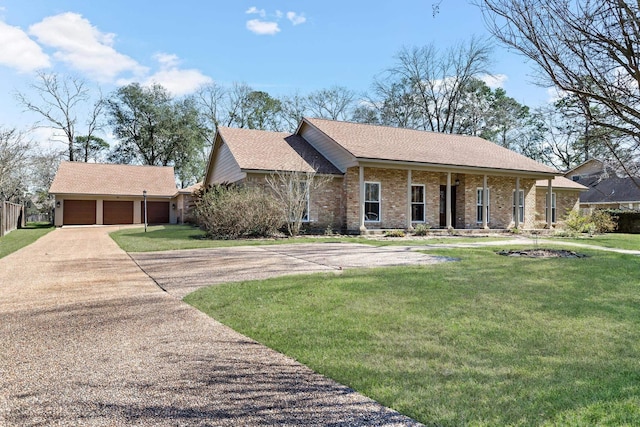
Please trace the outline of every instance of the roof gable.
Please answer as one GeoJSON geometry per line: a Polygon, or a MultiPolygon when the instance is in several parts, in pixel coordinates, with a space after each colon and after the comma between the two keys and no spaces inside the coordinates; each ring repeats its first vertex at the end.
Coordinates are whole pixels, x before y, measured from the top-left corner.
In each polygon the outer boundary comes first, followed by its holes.
{"type": "Polygon", "coordinates": [[[304,172],[316,172],[322,174],[340,174],[339,170],[306,141],[298,135],[294,135],[284,132],[274,132],[258,130],[231,128],[219,128],[218,133],[223,143],[227,145],[235,161],[242,170],[274,171],[278,170],[304,172]]]}
{"type": "Polygon", "coordinates": [[[556,170],[494,143],[477,137],[438,133],[410,129],[309,118],[304,118],[299,130],[305,123],[316,128],[359,160],[373,160],[422,163],[426,164],[527,172],[539,174],[560,174],[556,170]]]}
{"type": "Polygon", "coordinates": [[[177,191],[173,167],[90,163],[78,162],[62,162],[59,167],[49,191],[52,194],[102,195],[119,196],[142,196],[144,189],[149,196],[170,197],[175,195],[177,191]]]}

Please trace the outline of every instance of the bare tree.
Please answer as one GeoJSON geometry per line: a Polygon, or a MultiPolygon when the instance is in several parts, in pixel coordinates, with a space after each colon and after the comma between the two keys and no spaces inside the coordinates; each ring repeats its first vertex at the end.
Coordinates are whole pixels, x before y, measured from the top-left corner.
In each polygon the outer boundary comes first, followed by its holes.
{"type": "Polygon", "coordinates": [[[307,97],[297,92],[291,95],[285,96],[281,98],[281,117],[283,124],[287,131],[294,132],[297,128],[303,118],[309,110],[307,97]]]}
{"type": "Polygon", "coordinates": [[[309,220],[309,204],[311,192],[325,185],[334,178],[329,175],[319,175],[314,171],[303,172],[278,170],[266,177],[267,184],[283,208],[287,223],[287,233],[291,236],[299,235],[303,222],[309,220]]]}
{"type": "MultiPolygon", "coordinates": [[[[583,112],[592,124],[607,128],[626,137],[625,146],[637,155],[640,151],[640,27],[637,20],[640,15],[640,3],[635,1],[609,0],[479,0],[479,4],[490,32],[507,46],[516,50],[533,62],[539,71],[539,84],[547,86],[554,86],[561,91],[574,96],[584,104],[583,112]]],[[[626,172],[630,172],[614,146],[610,144],[609,148],[626,172]]]]}
{"type": "Polygon", "coordinates": [[[22,197],[27,187],[27,170],[29,163],[29,152],[32,147],[31,141],[26,138],[25,134],[14,129],[10,129],[0,128],[0,200],[16,200],[22,197]]]}
{"type": "Polygon", "coordinates": [[[323,89],[310,93],[307,97],[308,109],[311,115],[317,118],[323,118],[333,120],[347,120],[351,117],[353,109],[355,105],[355,93],[351,90],[345,87],[339,86],[334,86],[328,89],[323,89]]]}
{"type": "Polygon", "coordinates": [[[54,203],[54,197],[49,194],[49,190],[61,161],[65,155],[64,151],[52,149],[44,150],[40,149],[31,155],[29,164],[30,176],[30,192],[32,195],[32,202],[39,213],[50,214],[54,203]]]}
{"type": "MultiPolygon", "coordinates": [[[[76,131],[78,126],[84,126],[82,134],[90,140],[103,125],[98,121],[102,113],[103,105],[101,93],[96,102],[86,115],[85,120],[79,123],[78,114],[82,113],[92,98],[84,80],[75,77],[63,76],[53,73],[37,72],[37,82],[31,85],[36,92],[39,99],[35,101],[29,98],[26,94],[19,92],[15,95],[19,102],[29,111],[38,113],[47,125],[63,132],[68,148],[68,159],[71,161],[80,160],[75,158],[76,131]]],[[[41,120],[36,126],[43,127],[45,126],[41,120]]]]}
{"type": "Polygon", "coordinates": [[[460,105],[467,87],[473,79],[488,72],[489,59],[491,48],[486,42],[473,38],[467,43],[462,43],[444,52],[439,51],[433,44],[422,47],[404,48],[396,55],[396,64],[379,76],[374,84],[374,90],[380,99],[374,104],[384,108],[383,112],[401,125],[432,131],[452,133],[456,128],[460,105]],[[394,111],[400,112],[398,118],[388,114],[394,111]]]}

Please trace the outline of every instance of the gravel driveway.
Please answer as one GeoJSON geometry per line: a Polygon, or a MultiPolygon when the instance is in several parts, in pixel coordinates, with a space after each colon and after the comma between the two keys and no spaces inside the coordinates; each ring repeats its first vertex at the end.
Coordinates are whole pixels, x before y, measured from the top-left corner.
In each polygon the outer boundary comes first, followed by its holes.
{"type": "Polygon", "coordinates": [[[405,265],[426,265],[446,261],[443,257],[432,256],[417,252],[411,248],[398,246],[378,247],[363,244],[343,243],[317,243],[313,244],[286,244],[280,245],[187,250],[144,253],[131,253],[132,258],[166,291],[179,298],[204,286],[221,283],[267,278],[286,275],[320,272],[333,272],[338,273],[344,269],[405,265]]]}
{"type": "Polygon", "coordinates": [[[164,292],[108,237],[109,226],[57,229],[28,247],[0,260],[0,426],[69,425],[117,426],[122,425],[200,426],[329,425],[369,426],[418,425],[413,421],[368,399],[348,388],[314,373],[302,365],[235,332],[164,292]]]}

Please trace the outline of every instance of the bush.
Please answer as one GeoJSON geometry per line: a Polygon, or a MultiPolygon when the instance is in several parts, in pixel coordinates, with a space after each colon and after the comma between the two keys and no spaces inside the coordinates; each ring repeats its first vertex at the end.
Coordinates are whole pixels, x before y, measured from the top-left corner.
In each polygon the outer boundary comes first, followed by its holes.
{"type": "Polygon", "coordinates": [[[430,230],[430,226],[427,224],[420,224],[415,227],[413,234],[416,236],[427,236],[430,230]]]}
{"type": "Polygon", "coordinates": [[[198,223],[210,238],[221,239],[235,239],[241,237],[267,237],[276,234],[278,229],[284,225],[284,214],[281,207],[271,195],[258,188],[246,188],[224,184],[211,187],[198,194],[195,203],[195,216],[198,223]]]}
{"type": "Polygon", "coordinates": [[[616,231],[620,233],[640,233],[640,211],[605,210],[609,214],[616,220],[617,226],[616,231]]]}
{"type": "Polygon", "coordinates": [[[385,231],[384,234],[385,237],[405,237],[405,232],[401,230],[388,230],[390,231],[385,231]]]}
{"type": "Polygon", "coordinates": [[[569,234],[576,235],[586,233],[590,235],[598,233],[604,233],[614,231],[616,227],[616,223],[614,218],[606,212],[599,210],[597,210],[588,215],[584,215],[576,211],[571,211],[564,222],[564,228],[569,234]]]}

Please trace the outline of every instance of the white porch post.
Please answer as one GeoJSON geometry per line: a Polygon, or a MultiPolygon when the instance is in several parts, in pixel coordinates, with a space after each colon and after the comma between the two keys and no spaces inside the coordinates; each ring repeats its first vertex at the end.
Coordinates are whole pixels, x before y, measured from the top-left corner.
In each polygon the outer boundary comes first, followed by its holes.
{"type": "Polygon", "coordinates": [[[484,175],[483,180],[483,190],[482,194],[483,200],[482,211],[482,225],[483,229],[488,229],[488,196],[487,179],[487,175],[484,175]]]}
{"type": "Polygon", "coordinates": [[[452,229],[452,212],[451,207],[452,209],[451,190],[451,172],[447,172],[446,191],[446,229],[452,229]]]}
{"type": "Polygon", "coordinates": [[[519,197],[520,185],[520,181],[519,177],[516,177],[516,184],[514,198],[514,204],[515,208],[514,217],[515,228],[518,229],[519,227],[520,222],[519,207],[519,197]]]}
{"type": "Polygon", "coordinates": [[[412,203],[411,205],[412,199],[412,171],[410,168],[407,172],[407,208],[406,212],[407,218],[407,231],[413,231],[412,220],[412,203]]]}
{"type": "Polygon", "coordinates": [[[364,173],[364,167],[359,165],[359,228],[360,232],[366,232],[365,221],[365,196],[364,173]]]}
{"type": "Polygon", "coordinates": [[[552,189],[553,191],[552,184],[552,178],[550,178],[549,180],[548,178],[547,197],[547,226],[548,230],[553,228],[552,213],[553,208],[552,207],[552,189]]]}

